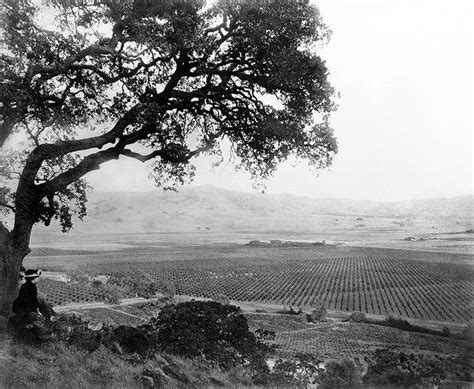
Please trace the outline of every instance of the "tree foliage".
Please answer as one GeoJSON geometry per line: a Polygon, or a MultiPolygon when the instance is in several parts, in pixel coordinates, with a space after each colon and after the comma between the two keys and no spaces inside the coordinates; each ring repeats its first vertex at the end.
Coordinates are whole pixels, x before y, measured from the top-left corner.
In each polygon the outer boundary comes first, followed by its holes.
{"type": "Polygon", "coordinates": [[[421,387],[430,387],[434,385],[439,385],[441,380],[447,377],[447,366],[445,361],[436,358],[404,353],[396,353],[387,349],[381,349],[376,351],[370,359],[367,372],[364,377],[364,382],[371,385],[380,386],[421,387]]]}
{"type": "Polygon", "coordinates": [[[249,171],[254,178],[266,178],[290,155],[306,160],[316,169],[329,167],[338,148],[328,121],[334,108],[334,91],[328,81],[328,69],[317,53],[319,46],[327,41],[329,33],[316,7],[302,2],[276,2],[269,5],[231,4],[221,0],[207,6],[204,1],[161,2],[125,1],[82,2],[50,1],[47,12],[28,0],[5,0],[6,13],[5,36],[7,50],[0,55],[0,66],[3,70],[0,101],[0,146],[13,131],[26,135],[25,153],[17,155],[6,175],[19,180],[18,188],[9,191],[7,186],[0,191],[0,200],[3,210],[13,210],[16,216],[29,217],[28,224],[58,219],[64,232],[71,228],[71,217],[74,213],[81,218],[85,215],[87,185],[82,178],[108,161],[124,157],[150,163],[151,173],[157,184],[165,188],[173,188],[190,180],[194,174],[193,158],[204,153],[221,156],[221,144],[225,141],[230,144],[236,166],[249,171]]]}
{"type": "Polygon", "coordinates": [[[314,355],[309,353],[299,353],[288,359],[278,359],[275,364],[271,372],[266,378],[268,384],[280,387],[306,387],[317,384],[321,388],[354,388],[361,384],[361,374],[355,363],[349,359],[344,359],[340,361],[329,360],[322,368],[322,361],[314,355]]]}
{"type": "Polygon", "coordinates": [[[314,386],[323,370],[319,365],[323,362],[314,355],[309,353],[298,353],[290,359],[278,359],[272,369],[271,373],[267,378],[267,382],[278,387],[298,387],[307,388],[309,384],[314,386]]]}
{"type": "Polygon", "coordinates": [[[324,371],[319,374],[318,381],[321,385],[317,386],[322,389],[339,388],[356,388],[362,381],[360,372],[353,360],[345,358],[340,361],[327,361],[324,371]]]}
{"type": "Polygon", "coordinates": [[[313,308],[308,316],[309,321],[314,323],[326,320],[327,310],[325,306],[321,303],[316,303],[318,304],[314,304],[316,308],[313,308]]]}
{"type": "Polygon", "coordinates": [[[256,373],[266,372],[267,368],[265,359],[270,349],[263,341],[271,334],[264,332],[253,333],[249,329],[247,320],[238,307],[231,305],[223,305],[214,301],[192,301],[188,302],[165,306],[147,327],[150,333],[156,334],[154,340],[159,348],[163,352],[189,357],[201,357],[209,361],[215,362],[225,368],[239,366],[248,366],[256,373]]]}

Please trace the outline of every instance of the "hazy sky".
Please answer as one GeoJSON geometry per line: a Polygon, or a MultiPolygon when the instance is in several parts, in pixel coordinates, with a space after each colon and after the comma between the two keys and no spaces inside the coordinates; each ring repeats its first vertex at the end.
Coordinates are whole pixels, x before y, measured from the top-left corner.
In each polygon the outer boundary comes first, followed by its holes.
{"type": "MultiPolygon", "coordinates": [[[[267,182],[267,193],[283,192],[314,197],[345,197],[357,199],[388,200],[453,196],[473,193],[472,137],[473,79],[473,8],[470,1],[406,0],[324,0],[317,3],[326,22],[333,31],[331,42],[321,53],[331,72],[331,81],[340,93],[339,109],[333,116],[332,123],[341,148],[330,171],[324,171],[317,177],[304,165],[293,167],[291,163],[283,164],[276,175],[267,182]]],[[[88,176],[90,182],[98,191],[121,190],[148,190],[154,187],[141,163],[126,158],[110,164],[88,176]]],[[[198,159],[194,185],[210,184],[229,189],[253,191],[248,173],[235,173],[231,164],[212,169],[210,160],[198,159]]]]}

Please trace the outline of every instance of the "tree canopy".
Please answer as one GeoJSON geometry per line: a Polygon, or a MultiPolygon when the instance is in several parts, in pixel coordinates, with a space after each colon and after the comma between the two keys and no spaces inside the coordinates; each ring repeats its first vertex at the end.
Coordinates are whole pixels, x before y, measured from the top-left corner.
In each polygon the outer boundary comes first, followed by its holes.
{"type": "Polygon", "coordinates": [[[264,373],[268,370],[265,360],[271,348],[264,341],[269,339],[275,334],[260,330],[255,334],[249,330],[247,320],[238,307],[231,305],[223,305],[214,301],[191,301],[172,305],[165,306],[154,319],[150,320],[149,324],[143,326],[156,335],[151,340],[156,343],[161,351],[188,357],[202,357],[209,361],[216,362],[225,369],[239,365],[248,365],[256,372],[264,373]]]}
{"type": "Polygon", "coordinates": [[[219,1],[208,6],[204,1],[192,0],[184,2],[100,1],[94,3],[51,0],[48,6],[36,6],[28,0],[6,0],[5,34],[7,49],[0,55],[0,66],[3,70],[0,115],[0,145],[11,133],[20,132],[28,138],[26,152],[3,164],[3,174],[20,180],[16,191],[3,188],[0,192],[0,204],[16,213],[28,212],[34,222],[49,224],[52,218],[59,218],[64,230],[71,228],[71,213],[85,216],[86,184],[82,177],[108,161],[123,157],[132,158],[141,162],[151,161],[152,174],[157,184],[166,188],[173,188],[188,181],[195,174],[191,159],[202,153],[220,155],[223,140],[230,143],[236,166],[250,172],[254,178],[266,178],[290,155],[306,160],[317,169],[329,166],[338,147],[329,124],[329,117],[334,108],[334,91],[328,81],[328,69],[316,51],[329,38],[329,31],[315,6],[302,2],[277,1],[268,5],[219,1]]]}

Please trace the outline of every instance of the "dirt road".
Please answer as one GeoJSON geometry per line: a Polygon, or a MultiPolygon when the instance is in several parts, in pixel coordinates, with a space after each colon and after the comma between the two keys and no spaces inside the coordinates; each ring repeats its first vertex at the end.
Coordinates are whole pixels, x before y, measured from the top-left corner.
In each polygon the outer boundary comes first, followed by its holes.
{"type": "MultiPolygon", "coordinates": [[[[142,297],[123,299],[117,304],[110,305],[103,302],[87,303],[75,303],[53,307],[56,312],[70,312],[101,308],[110,309],[114,311],[133,316],[138,317],[124,312],[117,308],[124,306],[156,301],[167,296],[158,293],[155,298],[146,299],[142,297]]],[[[235,305],[241,308],[244,313],[255,313],[271,315],[276,315],[283,310],[285,306],[278,304],[255,302],[244,302],[231,300],[230,304],[235,305]]],[[[446,327],[451,331],[459,332],[466,328],[464,324],[458,323],[415,319],[402,317],[411,324],[429,328],[435,330],[442,330],[446,327]]],[[[349,319],[351,312],[327,310],[327,319],[338,321],[349,319]]],[[[185,295],[174,295],[174,301],[178,303],[194,300],[205,301],[210,299],[185,295]]],[[[383,321],[386,317],[382,315],[369,314],[365,314],[366,318],[371,321],[383,321]]]]}

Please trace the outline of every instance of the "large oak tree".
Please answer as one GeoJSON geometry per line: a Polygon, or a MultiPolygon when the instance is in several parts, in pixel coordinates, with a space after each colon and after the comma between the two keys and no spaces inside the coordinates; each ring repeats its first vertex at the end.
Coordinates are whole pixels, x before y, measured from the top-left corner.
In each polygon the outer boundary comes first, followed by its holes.
{"type": "Polygon", "coordinates": [[[16,187],[4,186],[0,191],[0,210],[13,212],[14,218],[11,231],[0,221],[0,313],[7,315],[16,292],[18,274],[24,258],[29,252],[30,234],[35,223],[48,224],[56,218],[66,232],[71,226],[71,215],[84,216],[87,186],[83,178],[106,162],[120,158],[131,158],[152,164],[153,175],[158,185],[169,187],[184,183],[193,176],[192,158],[204,153],[219,155],[223,141],[230,143],[236,166],[246,169],[254,178],[265,179],[290,155],[308,161],[316,170],[329,166],[338,148],[329,125],[329,116],[334,109],[334,92],[328,81],[328,69],[317,51],[328,39],[328,31],[316,7],[303,2],[275,1],[266,5],[247,3],[218,1],[208,5],[201,1],[156,2],[141,0],[104,0],[88,6],[86,2],[50,0],[47,12],[27,0],[5,0],[6,10],[5,36],[7,48],[1,55],[0,146],[13,133],[20,133],[25,142],[25,152],[5,159],[0,167],[2,175],[17,179],[16,187]]]}

